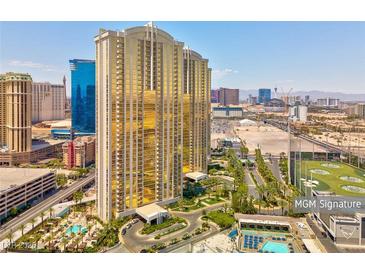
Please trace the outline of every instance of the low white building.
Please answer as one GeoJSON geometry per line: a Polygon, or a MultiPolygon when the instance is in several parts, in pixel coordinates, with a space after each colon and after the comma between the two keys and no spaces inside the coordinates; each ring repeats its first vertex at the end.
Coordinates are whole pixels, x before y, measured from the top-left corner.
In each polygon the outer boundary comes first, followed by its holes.
{"type": "Polygon", "coordinates": [[[305,123],[306,121],[307,123],[307,117],[308,107],[304,105],[298,105],[290,107],[290,113],[289,111],[290,117],[291,117],[293,121],[297,121],[305,123]]]}

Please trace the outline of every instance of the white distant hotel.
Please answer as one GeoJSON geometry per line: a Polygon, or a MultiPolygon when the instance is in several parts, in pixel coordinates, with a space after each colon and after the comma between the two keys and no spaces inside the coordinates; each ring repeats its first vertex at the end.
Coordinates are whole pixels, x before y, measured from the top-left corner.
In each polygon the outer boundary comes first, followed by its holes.
{"type": "Polygon", "coordinates": [[[64,76],[62,85],[52,84],[48,82],[37,83],[35,82],[32,83],[32,122],[35,123],[45,121],[57,120],[61,120],[65,119],[65,110],[66,88],[66,80],[64,76]]]}

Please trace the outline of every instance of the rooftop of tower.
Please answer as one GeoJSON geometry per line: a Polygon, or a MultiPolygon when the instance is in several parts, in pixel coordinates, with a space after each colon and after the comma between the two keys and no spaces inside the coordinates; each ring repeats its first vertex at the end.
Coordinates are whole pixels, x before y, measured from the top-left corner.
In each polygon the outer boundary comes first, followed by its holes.
{"type": "Polygon", "coordinates": [[[178,43],[184,44],[184,43],[175,39],[172,35],[165,31],[159,28],[151,22],[150,22],[142,26],[137,26],[124,29],[120,30],[108,30],[101,28],[99,29],[99,33],[95,37],[96,40],[100,38],[104,37],[105,34],[117,35],[118,36],[123,36],[126,34],[130,34],[141,31],[145,32],[148,28],[152,28],[156,31],[161,35],[168,39],[170,39],[178,43]]]}
{"type": "Polygon", "coordinates": [[[32,81],[31,75],[27,73],[21,73],[11,72],[7,72],[4,74],[0,74],[0,80],[3,81],[32,81]]]}

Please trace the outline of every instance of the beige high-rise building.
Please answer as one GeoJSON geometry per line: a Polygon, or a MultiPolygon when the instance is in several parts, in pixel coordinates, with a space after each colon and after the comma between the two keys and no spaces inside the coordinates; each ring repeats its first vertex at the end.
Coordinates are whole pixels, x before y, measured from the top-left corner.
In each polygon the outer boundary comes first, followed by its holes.
{"type": "Polygon", "coordinates": [[[65,77],[63,85],[58,85],[52,84],[48,82],[38,83],[32,83],[32,122],[35,123],[43,121],[57,120],[61,120],[65,119],[65,96],[66,92],[65,77]]]}
{"type": "Polygon", "coordinates": [[[346,111],[349,115],[353,115],[358,117],[361,118],[365,118],[365,104],[363,103],[357,103],[357,104],[349,106],[346,111]]]}
{"type": "Polygon", "coordinates": [[[14,73],[10,72],[5,74],[0,75],[0,147],[2,151],[15,152],[26,152],[31,151],[32,145],[31,125],[32,101],[32,95],[31,91],[32,85],[32,77],[28,74],[14,73]]]}
{"type": "Polygon", "coordinates": [[[189,172],[207,172],[207,163],[210,152],[210,108],[211,70],[208,66],[208,60],[201,57],[201,55],[194,51],[189,49],[184,49],[184,170],[183,168],[184,173],[189,172]]]}

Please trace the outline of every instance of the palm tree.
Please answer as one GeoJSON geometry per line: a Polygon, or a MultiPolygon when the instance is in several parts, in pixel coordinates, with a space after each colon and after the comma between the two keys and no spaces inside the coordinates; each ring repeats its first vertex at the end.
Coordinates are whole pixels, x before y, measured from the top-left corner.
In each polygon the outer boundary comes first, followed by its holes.
{"type": "Polygon", "coordinates": [[[31,219],[30,221],[32,225],[32,229],[34,229],[34,225],[36,221],[35,218],[31,219]]]}
{"type": "Polygon", "coordinates": [[[77,237],[75,240],[76,246],[76,250],[77,252],[79,248],[79,244],[82,240],[82,238],[81,237],[77,237]]]}
{"type": "Polygon", "coordinates": [[[21,230],[21,235],[24,236],[24,234],[25,224],[21,224],[20,228],[21,230]]]}
{"type": "Polygon", "coordinates": [[[47,243],[48,241],[48,249],[50,249],[50,245],[53,238],[51,235],[48,235],[45,240],[47,243]]]}
{"type": "Polygon", "coordinates": [[[7,239],[9,240],[10,244],[9,244],[11,247],[13,238],[14,235],[12,230],[11,229],[7,235],[7,239]]]}
{"type": "Polygon", "coordinates": [[[66,237],[63,237],[61,241],[63,245],[64,251],[65,253],[66,249],[66,246],[69,241],[66,237]]]}
{"type": "Polygon", "coordinates": [[[75,201],[75,205],[76,204],[80,203],[83,198],[84,194],[82,191],[78,191],[73,194],[73,200],[75,201]]]}
{"type": "Polygon", "coordinates": [[[46,213],[42,212],[40,213],[42,228],[43,226],[44,218],[45,214],[46,213]]]}
{"type": "Polygon", "coordinates": [[[88,223],[87,225],[88,233],[89,237],[90,236],[91,228],[94,226],[90,223],[88,223]]]}
{"type": "Polygon", "coordinates": [[[284,214],[284,210],[285,202],[282,198],[280,201],[280,202],[282,217],[284,214]]]}
{"type": "Polygon", "coordinates": [[[34,238],[36,245],[36,249],[38,249],[38,245],[40,238],[41,240],[42,235],[38,233],[35,235],[35,240],[34,238]]]}
{"type": "Polygon", "coordinates": [[[55,210],[54,210],[52,206],[49,210],[49,219],[51,219],[55,210]]]}

